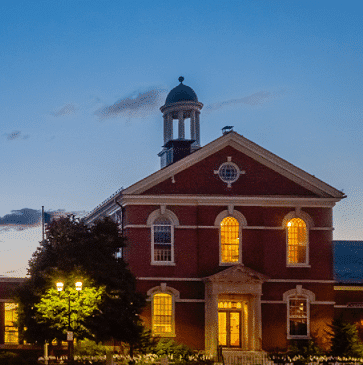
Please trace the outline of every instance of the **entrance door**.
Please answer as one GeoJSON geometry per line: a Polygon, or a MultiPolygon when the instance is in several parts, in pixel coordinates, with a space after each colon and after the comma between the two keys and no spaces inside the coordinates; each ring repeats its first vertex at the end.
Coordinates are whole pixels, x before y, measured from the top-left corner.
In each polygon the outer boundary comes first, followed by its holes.
{"type": "Polygon", "coordinates": [[[248,317],[247,304],[246,302],[220,301],[218,305],[219,309],[218,314],[218,323],[219,335],[218,333],[219,345],[225,347],[248,349],[248,317]]]}

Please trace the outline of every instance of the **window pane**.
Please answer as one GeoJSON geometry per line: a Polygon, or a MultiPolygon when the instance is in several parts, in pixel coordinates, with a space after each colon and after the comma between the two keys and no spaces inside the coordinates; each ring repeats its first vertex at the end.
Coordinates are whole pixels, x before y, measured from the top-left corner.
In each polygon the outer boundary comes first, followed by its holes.
{"type": "Polygon", "coordinates": [[[172,262],[172,228],[171,223],[168,219],[163,217],[159,217],[159,218],[155,220],[153,227],[154,258],[154,261],[168,262],[172,262]]]}
{"type": "Polygon", "coordinates": [[[307,322],[308,318],[307,307],[307,300],[304,298],[293,298],[289,300],[289,315],[290,331],[290,335],[295,336],[307,336],[308,332],[307,331],[307,322]]]}
{"type": "Polygon", "coordinates": [[[221,258],[222,262],[239,262],[239,223],[235,218],[231,217],[225,217],[221,223],[221,258]]]}
{"type": "Polygon", "coordinates": [[[172,300],[172,296],[168,294],[155,294],[153,297],[153,333],[160,335],[172,334],[173,330],[173,315],[172,300]]]}
{"type": "Polygon", "coordinates": [[[288,263],[292,264],[301,263],[306,263],[307,233],[306,224],[302,219],[298,218],[294,218],[289,221],[287,225],[288,235],[288,263]]]}
{"type": "Polygon", "coordinates": [[[240,347],[240,312],[230,312],[230,346],[233,346],[240,347]]]}
{"type": "Polygon", "coordinates": [[[227,346],[227,313],[225,312],[219,312],[218,314],[218,318],[219,338],[219,345],[226,346],[227,346]]]}
{"type": "Polygon", "coordinates": [[[16,324],[15,326],[17,319],[17,304],[13,303],[5,303],[5,343],[18,343],[18,330],[16,324]]]}

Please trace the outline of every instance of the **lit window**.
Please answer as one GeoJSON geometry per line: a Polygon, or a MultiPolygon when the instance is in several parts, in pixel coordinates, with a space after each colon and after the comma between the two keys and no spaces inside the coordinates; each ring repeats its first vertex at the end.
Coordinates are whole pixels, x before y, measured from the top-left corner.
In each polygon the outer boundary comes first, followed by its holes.
{"type": "Polygon", "coordinates": [[[5,343],[12,343],[17,344],[18,342],[18,329],[16,324],[17,320],[17,307],[18,305],[14,303],[5,303],[5,343]]]}
{"type": "Polygon", "coordinates": [[[169,219],[165,217],[158,217],[154,222],[152,228],[152,263],[169,263],[174,261],[173,242],[173,227],[169,219]]]}
{"type": "Polygon", "coordinates": [[[239,249],[240,245],[239,236],[239,224],[236,218],[231,217],[227,217],[222,220],[220,225],[221,245],[221,263],[234,263],[239,262],[239,249]]]}
{"type": "Polygon", "coordinates": [[[152,325],[152,329],[153,335],[163,336],[165,337],[174,336],[174,329],[173,306],[173,298],[171,294],[159,293],[153,295],[153,304],[152,325]]]}
{"type": "Polygon", "coordinates": [[[219,345],[225,347],[234,347],[241,348],[248,351],[248,309],[247,302],[243,301],[225,301],[219,301],[218,306],[218,337],[219,345]]]}
{"type": "Polygon", "coordinates": [[[288,325],[288,330],[289,338],[304,338],[308,337],[309,333],[309,328],[308,330],[309,322],[309,303],[306,297],[297,295],[298,296],[293,296],[289,298],[288,303],[288,319],[287,317],[288,325]]]}
{"type": "Polygon", "coordinates": [[[306,223],[302,219],[298,218],[292,218],[287,224],[287,263],[291,265],[298,264],[306,264],[307,262],[308,236],[306,223]]]}

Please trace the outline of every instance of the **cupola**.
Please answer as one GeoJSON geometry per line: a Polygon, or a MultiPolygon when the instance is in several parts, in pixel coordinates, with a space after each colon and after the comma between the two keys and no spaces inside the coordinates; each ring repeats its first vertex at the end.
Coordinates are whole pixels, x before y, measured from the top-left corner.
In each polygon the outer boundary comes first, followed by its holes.
{"type": "Polygon", "coordinates": [[[160,109],[163,114],[164,124],[164,141],[163,150],[158,154],[161,159],[161,166],[162,168],[181,159],[200,148],[200,111],[204,105],[198,101],[197,96],[193,89],[183,84],[184,78],[182,76],[178,78],[180,84],[171,90],[167,96],[165,103],[160,109]],[[185,122],[189,119],[190,123],[190,139],[185,139],[185,122]],[[173,126],[174,120],[178,120],[178,137],[174,138],[173,126]]]}

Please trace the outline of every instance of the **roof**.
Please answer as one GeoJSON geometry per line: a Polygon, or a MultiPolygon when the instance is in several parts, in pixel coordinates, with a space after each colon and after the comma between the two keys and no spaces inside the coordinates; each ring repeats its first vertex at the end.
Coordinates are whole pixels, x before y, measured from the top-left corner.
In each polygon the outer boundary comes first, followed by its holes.
{"type": "Polygon", "coordinates": [[[334,278],[337,282],[342,283],[363,283],[363,241],[355,240],[343,240],[341,241],[333,241],[334,267],[334,278]]]}
{"type": "Polygon", "coordinates": [[[346,197],[344,193],[327,184],[314,176],[295,166],[244,137],[233,131],[223,135],[200,149],[180,160],[152,174],[127,188],[123,190],[123,195],[134,194],[140,194],[166,179],[170,178],[209,156],[228,146],[232,147],[273,170],[313,192],[321,197],[330,198],[339,200],[346,197]]]}
{"type": "Polygon", "coordinates": [[[166,105],[171,104],[182,101],[193,101],[198,102],[198,99],[196,94],[193,89],[188,86],[184,85],[182,82],[185,78],[180,77],[179,80],[181,83],[170,91],[166,99],[165,104],[166,105]]]}

